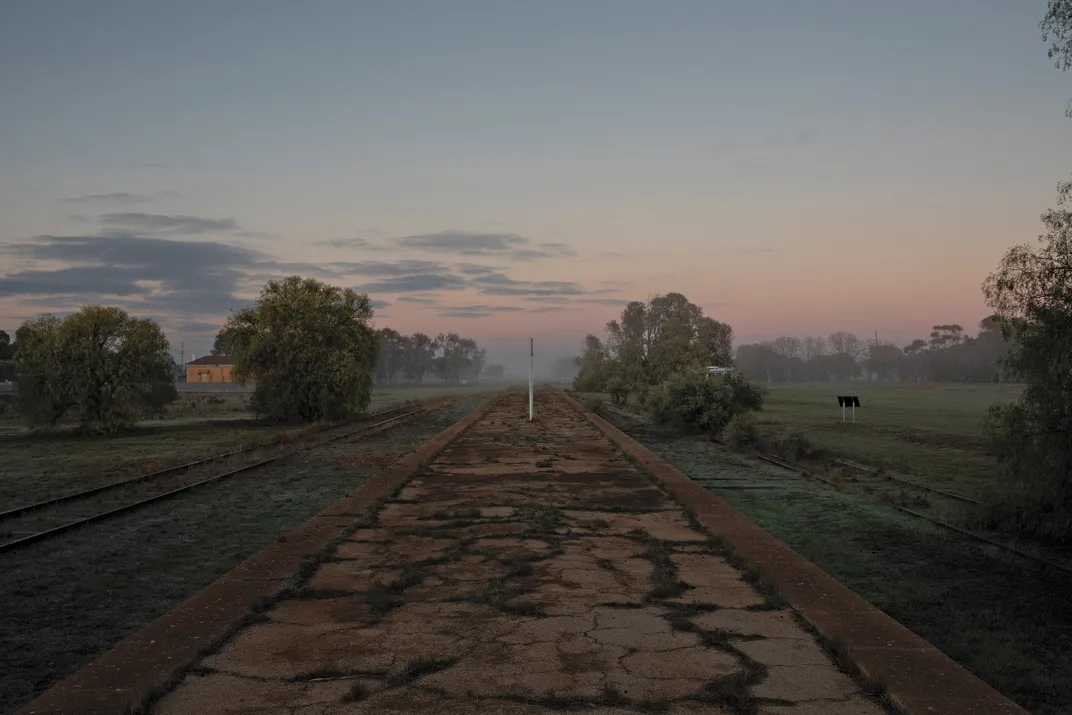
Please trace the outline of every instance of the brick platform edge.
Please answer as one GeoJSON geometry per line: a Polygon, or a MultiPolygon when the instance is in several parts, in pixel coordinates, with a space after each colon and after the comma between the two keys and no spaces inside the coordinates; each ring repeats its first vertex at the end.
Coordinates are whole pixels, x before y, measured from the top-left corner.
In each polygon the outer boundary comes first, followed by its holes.
{"type": "Polygon", "coordinates": [[[135,705],[154,688],[164,684],[199,658],[203,650],[228,633],[258,602],[284,588],[306,558],[325,547],[370,506],[394,492],[426,463],[488,412],[502,396],[502,392],[359,487],[285,535],[284,539],[263,549],[226,574],[70,676],[18,710],[15,715],[120,715],[135,705]]]}
{"type": "Polygon", "coordinates": [[[676,500],[693,511],[698,521],[726,541],[736,554],[761,571],[764,577],[775,583],[792,608],[824,636],[845,645],[848,656],[866,677],[884,686],[895,703],[913,715],[1028,715],[1027,711],[1012,702],[934,647],[836,580],[632,438],[588,410],[567,394],[566,399],[620,448],[639,462],[676,500]]]}

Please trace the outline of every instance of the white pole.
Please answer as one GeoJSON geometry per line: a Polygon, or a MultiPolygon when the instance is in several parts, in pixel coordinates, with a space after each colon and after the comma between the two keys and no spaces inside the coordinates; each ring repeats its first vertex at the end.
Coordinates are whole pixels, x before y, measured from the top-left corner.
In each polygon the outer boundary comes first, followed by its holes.
{"type": "Polygon", "coordinates": [[[855,402],[853,403],[852,412],[852,423],[855,424],[855,402]]]}
{"type": "Polygon", "coordinates": [[[845,406],[843,402],[842,404],[843,422],[844,424],[846,420],[845,415],[845,406]]]}
{"type": "Polygon", "coordinates": [[[533,339],[530,337],[530,349],[529,372],[529,422],[533,421],[534,415],[533,379],[533,339]]]}

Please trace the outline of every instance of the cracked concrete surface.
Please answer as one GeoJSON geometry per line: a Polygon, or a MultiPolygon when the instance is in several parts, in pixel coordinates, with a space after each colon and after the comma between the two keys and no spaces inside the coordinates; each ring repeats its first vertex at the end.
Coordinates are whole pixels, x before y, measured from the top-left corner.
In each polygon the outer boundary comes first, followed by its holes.
{"type": "Polygon", "coordinates": [[[531,715],[567,710],[606,715],[656,711],[676,715],[811,715],[877,715],[886,711],[842,672],[788,609],[781,609],[726,559],[717,540],[690,526],[689,516],[556,393],[538,394],[536,423],[527,423],[527,395],[510,394],[425,468],[379,511],[377,521],[357,529],[317,566],[303,586],[271,606],[195,668],[151,709],[158,715],[221,713],[312,715],[435,713],[445,715],[531,715]]]}

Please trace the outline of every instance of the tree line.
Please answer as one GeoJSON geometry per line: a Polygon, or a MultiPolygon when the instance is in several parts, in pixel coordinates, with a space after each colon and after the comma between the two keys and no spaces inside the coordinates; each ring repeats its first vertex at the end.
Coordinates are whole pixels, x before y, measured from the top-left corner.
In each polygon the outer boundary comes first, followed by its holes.
{"type": "Polygon", "coordinates": [[[942,382],[999,383],[1019,379],[1007,359],[1016,347],[1012,336],[1003,332],[1003,319],[995,314],[980,321],[976,336],[968,335],[962,326],[955,324],[934,325],[927,339],[917,339],[902,347],[880,339],[877,333],[871,340],[865,340],[850,332],[838,331],[827,337],[810,337],[780,336],[774,340],[737,346],[735,366],[752,379],[765,382],[822,381],[865,379],[869,381],[902,382],[942,382]]]}
{"type": "MultiPolygon", "coordinates": [[[[461,336],[457,333],[441,333],[434,338],[420,332],[405,336],[388,326],[374,331],[378,351],[373,373],[374,384],[382,386],[403,384],[412,385],[424,385],[430,377],[448,385],[477,384],[481,375],[493,379],[502,378],[505,370],[501,364],[486,365],[486,349],[480,347],[474,339],[461,336]]],[[[233,348],[230,327],[225,326],[216,333],[211,355],[230,355],[233,348]]]]}
{"type": "Polygon", "coordinates": [[[378,385],[404,384],[419,385],[425,383],[429,376],[439,380],[448,385],[477,384],[482,375],[493,379],[502,377],[504,373],[503,365],[486,365],[486,350],[480,347],[474,339],[462,337],[457,333],[440,334],[434,338],[420,332],[405,336],[390,328],[381,328],[377,333],[380,349],[374,372],[378,385]]]}

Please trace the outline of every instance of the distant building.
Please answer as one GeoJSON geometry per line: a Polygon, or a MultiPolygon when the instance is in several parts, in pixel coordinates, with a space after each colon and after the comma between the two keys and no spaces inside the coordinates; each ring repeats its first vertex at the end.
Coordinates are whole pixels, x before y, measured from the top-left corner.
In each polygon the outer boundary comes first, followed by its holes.
{"type": "Polygon", "coordinates": [[[186,363],[186,382],[232,382],[231,376],[234,364],[232,357],[221,355],[207,355],[186,363]]]}

